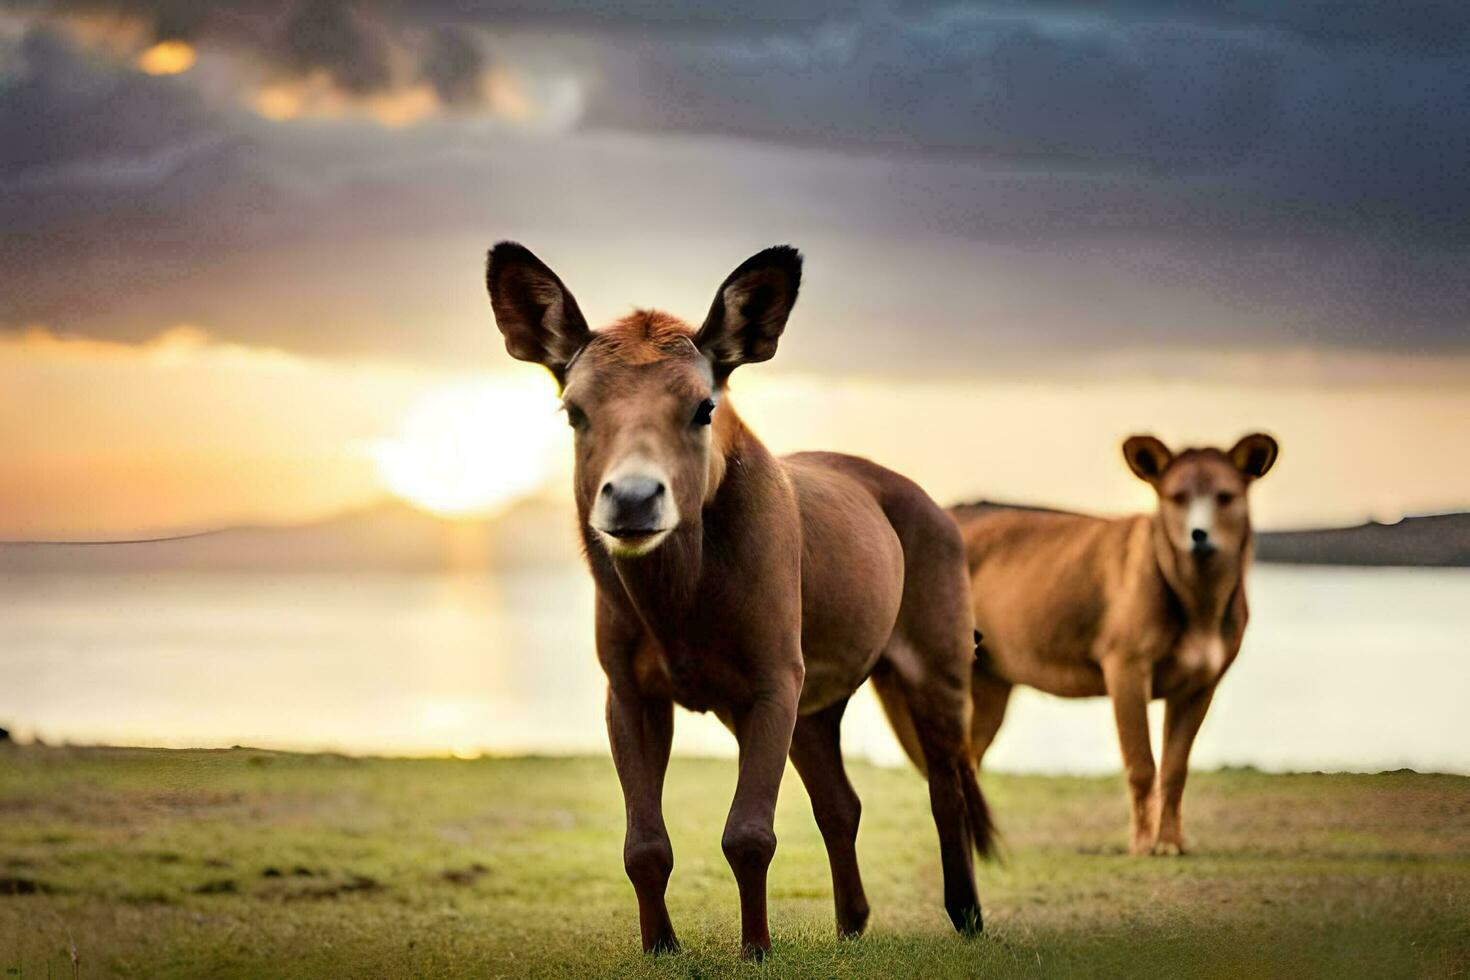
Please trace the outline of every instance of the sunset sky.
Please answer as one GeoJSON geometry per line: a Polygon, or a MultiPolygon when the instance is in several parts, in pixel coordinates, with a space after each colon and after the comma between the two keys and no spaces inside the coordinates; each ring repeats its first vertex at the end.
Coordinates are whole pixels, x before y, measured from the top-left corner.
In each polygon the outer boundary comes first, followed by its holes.
{"type": "Polygon", "coordinates": [[[0,0],[0,539],[123,537],[247,521],[304,521],[397,493],[438,511],[488,510],[528,493],[564,494],[568,442],[548,375],[505,356],[483,290],[484,249],[503,237],[523,241],[558,271],[595,325],[641,304],[697,320],[724,274],[759,247],[790,241],[808,257],[802,295],[776,360],[735,374],[734,403],[773,448],[841,448],[913,474],[943,501],[984,496],[1101,510],[1148,506],[1149,493],[1123,469],[1117,446],[1129,433],[1151,430],[1172,443],[1226,443],[1255,428],[1276,433],[1284,453],[1256,499],[1260,525],[1330,524],[1470,505],[1470,5],[1120,4],[755,3],[751,4],[465,0],[413,3],[0,0]]]}

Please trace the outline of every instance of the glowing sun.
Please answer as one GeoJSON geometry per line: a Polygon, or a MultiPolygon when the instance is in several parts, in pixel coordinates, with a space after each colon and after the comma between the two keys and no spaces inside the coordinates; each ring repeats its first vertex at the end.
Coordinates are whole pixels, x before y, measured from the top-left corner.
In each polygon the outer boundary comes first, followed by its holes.
{"type": "Polygon", "coordinates": [[[430,391],[404,416],[395,435],[371,444],[370,451],[383,483],[397,496],[422,509],[447,517],[489,516],[541,487],[550,475],[560,443],[556,436],[561,423],[555,398],[544,385],[531,386],[502,381],[455,384],[430,391]]]}

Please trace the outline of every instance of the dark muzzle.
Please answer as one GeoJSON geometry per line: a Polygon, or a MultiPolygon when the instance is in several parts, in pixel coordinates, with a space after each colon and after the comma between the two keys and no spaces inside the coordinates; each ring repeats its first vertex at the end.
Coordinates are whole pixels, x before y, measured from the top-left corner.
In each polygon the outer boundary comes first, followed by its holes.
{"type": "Polygon", "coordinates": [[[645,536],[663,529],[662,522],[663,501],[666,491],[665,485],[658,480],[648,477],[629,477],[613,482],[605,483],[600,490],[608,525],[603,529],[606,533],[619,538],[645,536]]]}

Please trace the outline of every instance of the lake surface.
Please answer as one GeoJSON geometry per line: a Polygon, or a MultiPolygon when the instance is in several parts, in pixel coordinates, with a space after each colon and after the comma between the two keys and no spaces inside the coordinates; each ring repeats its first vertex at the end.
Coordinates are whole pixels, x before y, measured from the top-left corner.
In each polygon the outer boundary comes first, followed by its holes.
{"type": "MultiPolygon", "coordinates": [[[[0,574],[0,723],[20,735],[62,741],[188,746],[249,745],[358,753],[434,754],[606,752],[602,680],[591,646],[591,584],[580,568],[491,578],[390,574],[0,574]]],[[[1470,571],[1258,566],[1251,580],[1252,620],[1241,656],[1223,683],[1196,745],[1195,766],[1251,765],[1270,770],[1383,770],[1397,767],[1470,773],[1470,571]]],[[[1014,771],[1091,773],[1120,768],[1110,709],[1105,700],[1064,701],[1023,689],[1016,694],[987,766],[1014,771]]],[[[864,688],[848,713],[844,734],[848,754],[891,765],[903,760],[872,696],[864,688]]],[[[734,741],[712,717],[679,713],[675,751],[733,755],[734,741]]],[[[1153,706],[1156,744],[1163,707],[1153,706]]]]}

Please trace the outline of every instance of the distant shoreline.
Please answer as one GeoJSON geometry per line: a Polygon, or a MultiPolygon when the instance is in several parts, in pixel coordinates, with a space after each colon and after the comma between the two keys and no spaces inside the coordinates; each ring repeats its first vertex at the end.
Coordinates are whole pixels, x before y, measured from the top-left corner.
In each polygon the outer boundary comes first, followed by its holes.
{"type": "MultiPolygon", "coordinates": [[[[230,755],[276,757],[284,761],[318,762],[348,765],[384,763],[404,763],[531,764],[549,762],[610,761],[608,754],[588,751],[550,752],[480,752],[469,756],[450,752],[421,754],[359,753],[330,750],[298,750],[239,745],[223,747],[187,747],[113,744],[88,744],[0,741],[0,759],[8,752],[105,760],[108,755],[119,759],[143,756],[230,755]]],[[[1317,776],[1404,776],[1470,779],[1470,772],[1415,769],[1407,766],[1380,770],[1269,769],[1250,764],[1228,764],[1205,768],[1191,768],[1191,775],[1203,773],[1298,777],[1317,776]]],[[[1116,780],[1122,771],[1110,773],[1082,772],[1058,773],[987,767],[986,772],[1015,778],[1070,780],[1116,780]]],[[[736,763],[736,756],[674,751],[673,757],[692,763],[736,763]]],[[[847,763],[892,771],[908,770],[907,761],[886,765],[861,757],[849,757],[847,763]]]]}
{"type": "MultiPolygon", "coordinates": [[[[296,525],[248,525],[120,541],[0,541],[0,571],[307,571],[441,571],[450,566],[463,571],[542,569],[581,564],[571,509],[548,500],[526,500],[493,520],[457,521],[433,516],[401,503],[387,503],[312,523],[296,525]]],[[[1408,517],[1391,525],[1371,521],[1350,527],[1256,532],[1257,562],[1311,566],[1470,568],[1470,512],[1408,517]]],[[[956,505],[952,510],[1049,509],[1008,502],[981,501],[956,505]]]]}

